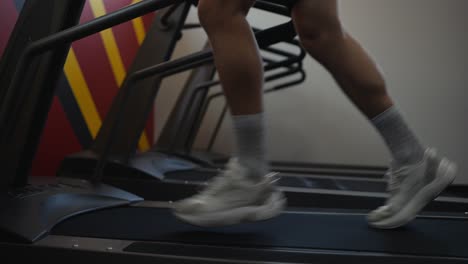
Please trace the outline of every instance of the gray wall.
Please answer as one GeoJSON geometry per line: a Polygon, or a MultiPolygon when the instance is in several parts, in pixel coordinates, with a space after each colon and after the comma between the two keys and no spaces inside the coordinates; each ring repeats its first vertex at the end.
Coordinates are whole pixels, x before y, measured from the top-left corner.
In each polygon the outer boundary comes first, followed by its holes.
{"type": "MultiPolygon", "coordinates": [[[[464,28],[468,23],[468,0],[354,0],[340,2],[340,13],[344,26],[370,52],[385,74],[390,93],[414,130],[426,144],[436,147],[441,152],[459,163],[460,173],[456,183],[468,184],[468,145],[464,136],[468,134],[466,119],[468,95],[466,91],[468,58],[468,35],[464,28]]],[[[346,98],[326,71],[309,57],[304,63],[309,76],[305,83],[290,90],[268,95],[265,99],[267,115],[268,139],[271,159],[313,162],[370,165],[387,165],[390,157],[380,137],[368,122],[346,98]]],[[[182,74],[166,80],[160,96],[156,103],[156,134],[166,119],[186,76],[182,74]]],[[[186,33],[176,51],[176,57],[199,50],[207,39],[202,31],[195,30],[186,33]]],[[[208,136],[223,100],[218,100],[209,113],[197,141],[198,148],[206,146],[208,136]]],[[[214,150],[223,153],[230,153],[232,146],[229,119],[226,119],[214,150]]],[[[283,21],[280,17],[253,10],[248,19],[256,26],[263,27],[283,21]]],[[[193,9],[189,21],[197,21],[196,14],[193,9]]]]}

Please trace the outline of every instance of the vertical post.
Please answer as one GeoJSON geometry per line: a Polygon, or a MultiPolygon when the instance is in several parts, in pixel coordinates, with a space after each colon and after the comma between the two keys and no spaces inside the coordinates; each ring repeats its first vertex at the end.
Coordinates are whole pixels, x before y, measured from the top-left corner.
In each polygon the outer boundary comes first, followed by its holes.
{"type": "MultiPolygon", "coordinates": [[[[16,148],[2,148],[0,154],[0,160],[3,172],[0,178],[0,190],[5,190],[15,186],[20,186],[25,184],[27,180],[27,175],[39,141],[41,132],[47,118],[54,94],[54,89],[48,89],[49,93],[39,93],[40,87],[54,85],[59,77],[69,50],[70,45],[67,44],[36,58],[29,66],[29,70],[23,74],[24,85],[16,88],[28,93],[27,108],[23,109],[20,116],[17,116],[17,125],[24,129],[18,131],[14,138],[21,140],[10,145],[18,144],[16,148]],[[21,159],[15,159],[21,155],[21,159]]],[[[20,14],[1,63],[0,72],[0,103],[4,104],[5,95],[10,84],[12,72],[16,69],[17,58],[22,54],[26,46],[31,42],[42,38],[78,24],[81,15],[85,0],[64,1],[60,0],[27,0],[20,14]]],[[[13,113],[1,113],[7,115],[13,113]]]]}
{"type": "MultiPolygon", "coordinates": [[[[91,149],[95,153],[99,156],[104,152],[106,144],[114,126],[118,119],[120,119],[122,130],[116,131],[115,140],[109,151],[108,156],[125,163],[131,154],[135,153],[140,137],[152,108],[158,90],[163,78],[160,74],[141,81],[133,87],[124,84],[115,98],[110,110],[103,121],[103,124],[91,149]],[[118,110],[122,102],[122,97],[128,88],[133,90],[122,115],[118,115],[118,110]]],[[[180,37],[182,28],[185,23],[191,5],[189,2],[185,2],[174,10],[171,16],[167,18],[165,25],[162,25],[160,19],[165,12],[159,12],[156,19],[139,51],[130,71],[128,73],[128,77],[132,73],[144,68],[168,61],[171,57],[176,44],[180,37]]]]}

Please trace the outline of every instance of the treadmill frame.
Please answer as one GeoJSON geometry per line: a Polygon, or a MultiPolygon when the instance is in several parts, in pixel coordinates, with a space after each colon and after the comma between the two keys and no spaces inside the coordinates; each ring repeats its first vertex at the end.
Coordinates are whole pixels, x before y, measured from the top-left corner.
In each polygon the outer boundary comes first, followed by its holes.
{"type": "MultiPolygon", "coordinates": [[[[171,254],[154,254],[129,252],[123,250],[129,241],[117,240],[106,241],[93,239],[70,237],[57,237],[49,236],[39,241],[31,244],[19,243],[0,242],[0,257],[9,261],[27,260],[43,258],[53,263],[82,263],[86,261],[111,261],[115,263],[125,263],[138,261],[140,263],[157,263],[162,262],[189,263],[266,263],[260,259],[252,261],[247,258],[242,260],[228,259],[224,256],[212,257],[182,256],[171,254]]],[[[468,259],[462,258],[433,257],[380,254],[373,252],[355,252],[311,249],[307,250],[276,248],[274,249],[259,249],[268,253],[288,253],[300,258],[288,263],[304,262],[309,263],[365,263],[393,263],[397,262],[414,263],[446,263],[451,264],[468,263],[468,259]]],[[[178,60],[171,63],[157,66],[147,71],[137,72],[142,76],[149,75],[153,72],[165,69],[170,71],[181,70],[178,66],[183,65],[184,60],[178,60]]],[[[8,102],[8,113],[17,113],[24,105],[23,94],[12,92],[9,97],[18,98],[19,102],[8,102]]],[[[190,58],[198,58],[197,63],[202,63],[209,60],[209,54],[201,53],[190,58]]],[[[209,246],[209,255],[217,253],[217,249],[225,251],[226,247],[215,247],[209,246]]],[[[11,133],[10,128],[3,135],[5,141],[11,133]]],[[[72,34],[64,33],[60,36],[68,36],[68,40],[73,39],[72,34]]],[[[255,249],[238,248],[244,252],[258,250],[255,249]]],[[[10,125],[11,118],[1,120],[10,125]]],[[[268,261],[267,263],[285,263],[285,262],[268,261]]],[[[22,176],[22,174],[15,171],[15,176],[22,176]]],[[[19,77],[15,76],[13,83],[17,82],[19,77]]],[[[148,0],[140,6],[154,1],[148,0]]],[[[20,216],[17,220],[25,220],[20,216]]],[[[94,179],[99,182],[99,177],[94,179]]],[[[32,193],[32,197],[38,193],[32,193]]],[[[32,221],[37,220],[32,217],[32,221]]],[[[45,41],[41,43],[49,43],[45,41]]],[[[156,245],[159,243],[151,243],[156,245]]]]}
{"type": "MultiPolygon", "coordinates": [[[[1,253],[0,257],[4,259],[25,260],[41,258],[47,258],[50,263],[61,263],[66,262],[72,264],[88,261],[103,261],[118,264],[123,263],[136,262],[144,264],[149,263],[262,263],[312,263],[317,264],[321,263],[340,264],[344,263],[357,264],[392,264],[397,263],[454,264],[468,263],[468,258],[445,257],[382,253],[375,252],[320,249],[260,247],[249,247],[226,245],[209,245],[178,242],[152,241],[153,242],[144,241],[82,237],[51,235],[31,245],[0,242],[1,253]],[[135,246],[142,246],[146,249],[135,249],[135,246]]],[[[309,212],[309,214],[330,214],[327,212],[309,212]]],[[[171,205],[159,204],[151,207],[167,207],[171,205]]],[[[356,214],[365,216],[358,212],[356,214]]],[[[468,220],[468,216],[463,219],[468,220]]],[[[164,228],[161,224],[160,228],[164,228]]]]}

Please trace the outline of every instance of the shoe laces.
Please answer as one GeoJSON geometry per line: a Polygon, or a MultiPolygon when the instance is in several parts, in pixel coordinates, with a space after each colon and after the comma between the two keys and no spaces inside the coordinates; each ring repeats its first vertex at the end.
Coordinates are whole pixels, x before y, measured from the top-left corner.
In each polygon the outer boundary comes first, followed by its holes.
{"type": "Polygon", "coordinates": [[[245,176],[246,170],[245,168],[241,167],[236,159],[231,159],[226,166],[226,169],[209,181],[207,182],[206,186],[201,193],[208,195],[214,195],[226,189],[226,187],[232,185],[232,181],[240,181],[245,176]]]}
{"type": "MultiPolygon", "coordinates": [[[[247,180],[247,169],[240,165],[237,158],[232,158],[228,163],[224,171],[206,183],[206,187],[201,191],[205,195],[215,195],[225,190],[230,187],[232,187],[234,182],[241,186],[243,183],[249,186],[256,185],[255,181],[251,180],[247,180]]],[[[276,172],[271,172],[264,176],[266,180],[265,183],[274,184],[280,180],[280,178],[276,172]]]]}
{"type": "Polygon", "coordinates": [[[403,166],[397,169],[391,167],[384,176],[388,179],[388,186],[387,190],[392,194],[397,193],[400,188],[404,180],[419,164],[415,164],[411,165],[403,166]]]}
{"type": "Polygon", "coordinates": [[[402,171],[399,171],[395,172],[391,170],[390,170],[385,174],[385,178],[389,179],[388,180],[388,184],[387,191],[391,194],[398,192],[404,179],[406,175],[407,174],[402,171]]]}

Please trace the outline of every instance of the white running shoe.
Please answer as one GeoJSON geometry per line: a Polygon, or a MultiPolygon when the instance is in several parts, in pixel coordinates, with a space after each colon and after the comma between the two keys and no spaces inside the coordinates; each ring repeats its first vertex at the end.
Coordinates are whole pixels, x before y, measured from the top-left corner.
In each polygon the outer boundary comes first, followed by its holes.
{"type": "Polygon", "coordinates": [[[232,225],[244,222],[266,220],[274,217],[280,214],[286,206],[286,199],[282,192],[274,188],[275,177],[276,173],[271,173],[265,176],[259,177],[260,181],[248,176],[248,172],[246,168],[242,167],[236,159],[231,159],[229,162],[225,171],[213,179],[203,191],[189,198],[176,202],[173,209],[175,216],[184,221],[197,226],[208,227],[232,225]]]}
{"type": "Polygon", "coordinates": [[[401,227],[412,221],[423,208],[435,198],[454,181],[457,169],[456,165],[452,162],[445,158],[441,158],[434,149],[430,148],[426,150],[423,160],[418,164],[406,167],[399,168],[398,170],[390,169],[386,175],[389,179],[389,183],[388,188],[390,195],[385,205],[378,208],[370,213],[367,218],[369,223],[372,227],[383,229],[391,229],[401,227]]]}

